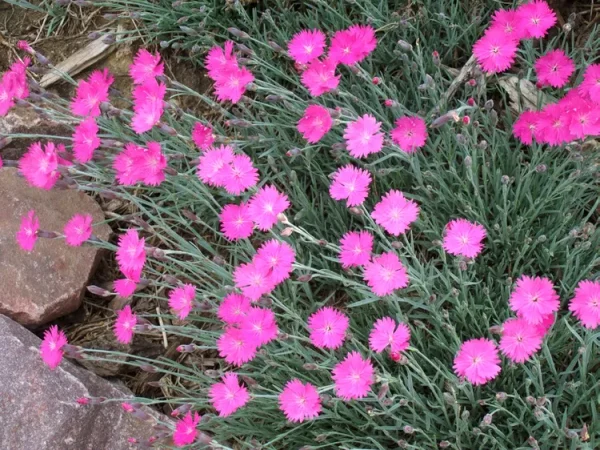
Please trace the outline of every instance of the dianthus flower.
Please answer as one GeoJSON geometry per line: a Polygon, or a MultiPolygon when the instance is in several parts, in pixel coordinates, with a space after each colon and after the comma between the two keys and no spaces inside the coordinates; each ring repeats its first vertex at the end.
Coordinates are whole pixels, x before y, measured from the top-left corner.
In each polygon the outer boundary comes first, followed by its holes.
{"type": "Polygon", "coordinates": [[[493,13],[490,29],[495,31],[500,30],[506,35],[507,39],[515,40],[517,41],[525,37],[525,30],[519,26],[519,19],[516,10],[509,9],[511,10],[498,9],[493,13]]]}
{"type": "Polygon", "coordinates": [[[145,242],[145,238],[140,238],[136,230],[130,229],[124,234],[120,235],[118,242],[118,248],[116,254],[117,261],[122,271],[128,270],[139,271],[143,268],[146,259],[145,242]]]}
{"type": "Polygon", "coordinates": [[[362,266],[366,265],[370,261],[373,244],[373,235],[367,231],[362,231],[360,232],[350,232],[345,234],[340,241],[340,253],[339,258],[344,268],[362,266]]]}
{"type": "Polygon", "coordinates": [[[126,144],[124,150],[115,157],[112,166],[116,173],[117,182],[123,185],[132,185],[140,181],[140,171],[139,167],[144,151],[144,149],[131,142],[126,144]]]}
{"type": "Polygon", "coordinates": [[[574,292],[574,296],[570,302],[569,309],[581,322],[583,326],[589,329],[596,329],[600,324],[600,282],[588,280],[580,281],[574,292]]]}
{"type": "Polygon", "coordinates": [[[73,136],[73,152],[76,160],[81,163],[85,163],[91,160],[94,152],[100,145],[100,140],[98,137],[98,127],[94,117],[88,117],[79,124],[75,129],[73,136]]]}
{"type": "Polygon", "coordinates": [[[263,295],[269,293],[275,288],[275,284],[270,275],[270,273],[260,268],[253,262],[240,265],[235,270],[233,276],[236,287],[241,290],[244,295],[254,301],[258,300],[263,295]]]}
{"type": "Polygon", "coordinates": [[[502,72],[510,68],[514,61],[516,56],[518,45],[518,40],[507,37],[505,31],[495,28],[490,28],[484,34],[473,46],[473,53],[484,71],[489,74],[502,72]]]}
{"type": "Polygon", "coordinates": [[[550,28],[556,24],[557,20],[556,16],[545,0],[534,0],[526,4],[520,6],[517,10],[517,21],[518,25],[524,32],[524,38],[541,38],[545,36],[550,28]]]}
{"type": "Polygon", "coordinates": [[[324,50],[326,38],[324,33],[316,29],[311,30],[303,30],[295,34],[289,42],[288,45],[288,54],[297,64],[307,64],[321,56],[324,50]]]}
{"type": "Polygon", "coordinates": [[[144,49],[140,49],[134,58],[133,63],[130,65],[129,72],[134,84],[142,84],[148,80],[163,75],[164,73],[164,65],[161,61],[160,55],[157,53],[153,54],[144,49]]]}
{"type": "Polygon", "coordinates": [[[158,82],[154,77],[146,80],[143,84],[136,85],[132,93],[134,114],[132,118],[131,127],[137,134],[141,134],[151,129],[159,122],[164,110],[164,97],[166,93],[166,85],[158,82]]]}
{"type": "Polygon", "coordinates": [[[364,266],[364,272],[363,277],[373,292],[378,296],[383,296],[391,294],[396,290],[407,286],[409,282],[407,272],[396,254],[392,252],[386,252],[374,258],[364,266]]]}
{"type": "Polygon", "coordinates": [[[409,346],[410,334],[410,330],[406,324],[402,323],[397,324],[395,320],[390,317],[385,317],[376,321],[370,334],[369,339],[369,345],[372,350],[378,353],[383,352],[388,346],[393,354],[406,350],[409,346]]]}
{"type": "Polygon", "coordinates": [[[380,202],[376,204],[371,215],[375,222],[382,227],[389,233],[395,236],[405,233],[413,222],[417,220],[419,212],[419,207],[415,201],[405,198],[402,192],[395,190],[391,190],[383,196],[380,202]]]}
{"type": "Polygon", "coordinates": [[[556,146],[567,142],[572,137],[569,130],[570,118],[569,111],[565,110],[564,105],[552,103],[545,106],[538,114],[538,119],[537,124],[539,131],[536,138],[541,142],[556,146]]]}
{"type": "Polygon", "coordinates": [[[197,174],[201,181],[211,186],[220,187],[224,186],[226,170],[235,158],[232,147],[227,145],[223,145],[206,151],[200,156],[197,174]]]}
{"type": "Polygon", "coordinates": [[[218,412],[220,417],[226,417],[232,414],[247,403],[250,398],[247,388],[239,383],[237,374],[229,372],[223,375],[222,382],[216,383],[211,386],[208,394],[212,405],[218,412]]]}
{"type": "Polygon", "coordinates": [[[62,360],[64,353],[62,349],[68,342],[65,333],[55,325],[53,325],[44,332],[44,336],[40,348],[41,357],[44,363],[52,370],[56,369],[62,360]]]}
{"type": "Polygon", "coordinates": [[[182,419],[177,421],[175,430],[173,436],[173,441],[176,447],[183,447],[194,442],[198,433],[196,428],[201,419],[198,413],[189,411],[182,419]]]}
{"type": "Polygon", "coordinates": [[[310,333],[310,340],[316,347],[321,348],[334,349],[338,348],[342,345],[346,335],[346,331],[349,325],[349,320],[347,316],[336,309],[329,307],[323,307],[311,315],[308,319],[308,329],[310,333]]]}
{"type": "Polygon", "coordinates": [[[482,385],[493,379],[500,373],[501,369],[499,365],[500,361],[497,348],[493,341],[483,338],[473,339],[463,342],[454,360],[454,369],[456,374],[461,377],[465,377],[468,381],[475,385],[482,385]]]}
{"type": "Polygon", "coordinates": [[[544,317],[557,311],[560,305],[559,297],[552,283],[548,278],[536,277],[531,277],[524,275],[517,280],[515,288],[510,297],[509,302],[511,309],[519,314],[528,322],[533,325],[540,323],[544,317]]]}
{"type": "Polygon", "coordinates": [[[215,140],[215,136],[212,128],[209,123],[209,125],[205,125],[199,122],[194,125],[192,132],[192,138],[197,147],[202,150],[206,150],[210,149],[213,144],[215,140]]]}
{"type": "Polygon", "coordinates": [[[369,25],[353,25],[345,30],[338,31],[333,35],[329,52],[329,58],[339,63],[347,65],[353,65],[361,61],[365,58],[376,48],[377,42],[375,35],[375,30],[369,25]]]}
{"type": "Polygon", "coordinates": [[[233,51],[234,42],[228,41],[224,44],[224,48],[217,46],[212,47],[205,60],[205,67],[210,78],[214,81],[216,81],[221,78],[232,70],[238,68],[238,63],[233,51]]]}
{"type": "Polygon", "coordinates": [[[222,180],[223,186],[227,192],[234,195],[238,195],[256,184],[258,180],[258,170],[254,167],[251,158],[244,154],[235,155],[230,163],[223,168],[220,177],[222,180]]]}
{"type": "Polygon", "coordinates": [[[295,258],[295,253],[293,249],[288,243],[279,241],[272,239],[261,245],[253,259],[254,263],[259,270],[269,273],[270,277],[274,283],[278,284],[289,278],[295,258]]]}
{"type": "Polygon", "coordinates": [[[249,208],[249,214],[259,230],[266,231],[270,230],[277,222],[279,214],[284,212],[290,205],[287,195],[280,193],[274,186],[266,185],[259,189],[257,193],[251,198],[248,204],[249,208]]]}
{"type": "Polygon", "coordinates": [[[165,156],[162,152],[161,145],[157,142],[147,142],[147,149],[140,153],[140,158],[136,168],[138,172],[138,178],[147,185],[154,186],[160,185],[165,178],[165,174],[164,171],[167,166],[167,161],[165,156]]]}
{"type": "Polygon", "coordinates": [[[26,58],[22,61],[17,61],[13,63],[7,72],[5,72],[0,81],[0,117],[6,115],[9,110],[15,105],[14,99],[24,99],[29,95],[29,91],[27,83],[26,70],[30,62],[30,58],[26,58]]]}
{"type": "Polygon", "coordinates": [[[316,143],[332,128],[333,121],[329,112],[325,107],[318,105],[309,105],[305,111],[303,116],[299,121],[297,127],[298,130],[309,143],[316,143]]]}
{"type": "Polygon", "coordinates": [[[71,103],[71,110],[75,115],[82,116],[88,116],[96,117],[100,115],[100,104],[109,100],[108,92],[110,87],[114,80],[114,78],[106,68],[101,71],[97,70],[90,75],[87,80],[81,80],[78,84],[75,97],[71,103]]]}
{"type": "Polygon", "coordinates": [[[244,203],[239,205],[229,204],[224,207],[220,214],[221,230],[227,239],[234,241],[237,240],[250,237],[253,234],[254,224],[250,215],[248,205],[244,203]]]}
{"type": "Polygon", "coordinates": [[[586,69],[583,80],[579,86],[579,91],[581,95],[586,96],[592,101],[596,103],[600,103],[600,64],[590,64],[586,69]]]}
{"type": "Polygon", "coordinates": [[[228,100],[235,104],[240,100],[248,85],[254,81],[254,75],[246,68],[233,67],[226,73],[222,74],[220,78],[215,81],[215,92],[218,100],[222,102],[228,100]]]}
{"type": "Polygon", "coordinates": [[[333,181],[329,189],[330,196],[336,200],[345,200],[348,207],[361,205],[367,197],[369,192],[369,185],[371,182],[371,175],[367,170],[360,169],[349,164],[339,169],[333,174],[333,181]]]}
{"type": "Polygon", "coordinates": [[[224,358],[227,363],[241,366],[245,363],[252,360],[255,356],[259,343],[255,340],[251,339],[240,330],[229,326],[222,335],[217,339],[217,347],[219,351],[219,355],[224,358]]]}
{"type": "Polygon", "coordinates": [[[428,135],[426,128],[425,122],[422,118],[414,116],[410,117],[407,116],[396,119],[396,127],[391,132],[392,141],[399,146],[401,150],[407,153],[412,153],[425,145],[428,135]]]}
{"type": "Polygon", "coordinates": [[[137,317],[132,311],[130,305],[126,305],[122,310],[118,312],[117,318],[114,327],[114,331],[117,341],[124,344],[129,344],[133,341],[134,328],[137,322],[137,317]]]}
{"type": "Polygon", "coordinates": [[[378,152],[383,148],[384,134],[380,131],[381,127],[381,123],[376,120],[372,115],[366,114],[353,122],[349,123],[345,130],[344,137],[350,155],[356,158],[362,158],[374,153],[378,152]]]}
{"type": "Polygon", "coordinates": [[[16,234],[16,238],[19,245],[22,249],[29,252],[32,251],[38,238],[37,235],[40,226],[38,217],[36,215],[34,210],[31,210],[22,218],[19,231],[16,234]]]}
{"type": "Polygon", "coordinates": [[[567,117],[569,124],[568,129],[572,139],[582,139],[588,136],[593,136],[600,135],[600,108],[596,107],[593,102],[588,100],[587,97],[582,97],[578,90],[572,89],[567,96],[558,103],[562,105],[568,98],[568,104],[569,113],[567,117]]]}
{"type": "Polygon", "coordinates": [[[196,291],[195,285],[185,284],[170,291],[168,303],[170,308],[177,313],[178,319],[185,319],[190,313],[193,308],[196,291]]]}
{"type": "Polygon", "coordinates": [[[537,60],[534,66],[537,78],[539,84],[543,86],[549,85],[556,88],[563,87],[568,81],[575,69],[575,66],[572,60],[567,56],[563,50],[557,49],[548,52],[537,60]]]}
{"type": "Polygon", "coordinates": [[[276,338],[279,331],[277,325],[275,316],[272,310],[264,308],[251,307],[241,319],[239,325],[243,337],[252,342],[256,342],[258,346],[266,344],[270,342],[276,338]]]}
{"type": "Polygon", "coordinates": [[[283,390],[279,396],[279,404],[280,408],[284,413],[287,419],[291,422],[302,422],[308,419],[313,419],[318,416],[321,411],[321,400],[316,387],[309,383],[304,384],[298,379],[294,379],[287,382],[283,390]]]}
{"type": "Polygon", "coordinates": [[[64,228],[65,241],[68,245],[77,247],[82,245],[92,234],[92,225],[93,219],[91,215],[87,214],[86,215],[76,214],[67,222],[64,228]]]}
{"type": "Polygon", "coordinates": [[[121,297],[126,298],[130,297],[136,291],[137,285],[140,281],[141,274],[141,270],[126,269],[121,271],[125,277],[124,279],[119,279],[114,281],[114,289],[117,294],[121,297]]]}
{"type": "Polygon", "coordinates": [[[502,326],[503,330],[499,346],[502,353],[515,363],[522,363],[529,359],[534,353],[540,349],[543,340],[543,336],[536,327],[532,327],[527,321],[521,318],[508,319],[502,326]]]}
{"type": "Polygon", "coordinates": [[[366,397],[371,388],[371,386],[374,382],[374,369],[369,358],[363,359],[359,352],[354,351],[347,354],[346,358],[335,366],[332,372],[332,377],[335,384],[335,391],[336,395],[346,401],[362,398],[366,397]]]}
{"type": "Polygon", "coordinates": [[[538,127],[539,115],[540,113],[536,111],[524,111],[519,116],[513,125],[513,135],[519,139],[524,144],[531,145],[539,132],[538,127]]]}
{"type": "Polygon", "coordinates": [[[217,317],[229,325],[239,324],[250,310],[251,306],[251,300],[243,295],[235,293],[229,293],[223,300],[217,312],[217,317]]]}
{"type": "Polygon", "coordinates": [[[446,226],[443,241],[443,248],[449,253],[456,256],[463,256],[469,258],[475,258],[482,250],[483,246],[482,242],[486,236],[486,230],[482,225],[470,222],[464,219],[456,219],[449,222],[446,226]]]}
{"type": "Polygon", "coordinates": [[[56,183],[60,175],[58,171],[58,156],[56,147],[52,142],[48,142],[43,149],[41,143],[37,142],[31,144],[27,151],[19,161],[19,171],[32,186],[41,188],[49,191],[56,183]]]}
{"type": "Polygon", "coordinates": [[[337,64],[330,59],[321,60],[317,59],[311,62],[306,70],[302,74],[301,80],[304,85],[312,96],[319,96],[327,92],[330,92],[338,87],[341,75],[335,75],[337,64]]]}

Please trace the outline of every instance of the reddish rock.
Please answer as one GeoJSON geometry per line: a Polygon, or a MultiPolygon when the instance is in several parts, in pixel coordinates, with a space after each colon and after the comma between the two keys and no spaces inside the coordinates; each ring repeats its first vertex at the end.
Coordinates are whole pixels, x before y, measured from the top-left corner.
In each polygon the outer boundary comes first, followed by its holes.
{"type": "MultiPolygon", "coordinates": [[[[24,252],[17,244],[15,236],[20,226],[21,217],[31,210],[36,210],[42,230],[62,232],[65,223],[76,213],[91,214],[94,218],[94,223],[103,222],[104,215],[98,204],[90,197],[80,192],[67,190],[57,190],[47,191],[29,186],[25,180],[19,176],[16,168],[2,168],[0,175],[0,312],[27,326],[37,326],[74,311],[80,306],[84,290],[100,256],[100,249],[87,244],[76,248],[66,245],[63,239],[39,239],[32,253],[24,252]]],[[[103,224],[94,226],[94,234],[102,239],[109,239],[110,226],[103,224]]]]}

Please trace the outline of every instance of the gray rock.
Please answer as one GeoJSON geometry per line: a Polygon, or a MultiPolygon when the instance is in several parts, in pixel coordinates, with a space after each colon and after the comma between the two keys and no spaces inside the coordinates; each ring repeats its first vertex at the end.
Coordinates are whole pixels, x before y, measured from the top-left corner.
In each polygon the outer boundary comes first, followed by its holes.
{"type": "MultiPolygon", "coordinates": [[[[47,191],[29,186],[25,180],[19,176],[16,168],[2,168],[0,172],[0,275],[0,312],[29,327],[43,324],[74,311],[80,306],[86,285],[99,260],[100,251],[97,247],[86,245],[77,248],[66,245],[63,239],[38,239],[34,250],[28,254],[18,246],[15,236],[20,226],[21,217],[31,210],[36,210],[42,230],[62,233],[65,223],[76,213],[93,215],[94,223],[103,222],[104,215],[99,205],[90,197],[78,191],[55,190],[47,191]]],[[[107,224],[94,226],[94,234],[102,239],[108,239],[111,231],[107,224]]]]}
{"type": "Polygon", "coordinates": [[[52,371],[43,364],[39,353],[40,339],[29,331],[5,316],[0,315],[0,351],[3,357],[0,367],[0,448],[6,450],[124,450],[132,448],[127,439],[132,437],[143,443],[154,435],[152,427],[158,423],[167,424],[171,419],[149,408],[141,408],[148,416],[144,421],[122,410],[119,402],[114,402],[83,406],[76,403],[76,399],[82,397],[100,397],[126,399],[133,395],[125,388],[116,386],[64,359],[57,369],[52,371]]]}

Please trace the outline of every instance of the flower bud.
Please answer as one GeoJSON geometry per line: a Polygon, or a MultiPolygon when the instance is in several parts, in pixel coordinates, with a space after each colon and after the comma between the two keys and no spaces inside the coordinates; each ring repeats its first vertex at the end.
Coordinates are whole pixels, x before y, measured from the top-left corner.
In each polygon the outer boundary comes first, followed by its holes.
{"type": "Polygon", "coordinates": [[[496,393],[496,400],[499,402],[504,402],[508,397],[506,393],[504,392],[500,392],[496,393]]]}
{"type": "Polygon", "coordinates": [[[387,394],[389,391],[389,386],[387,383],[383,383],[380,388],[377,394],[377,398],[381,401],[387,394]]]}
{"type": "Polygon", "coordinates": [[[187,414],[187,412],[191,410],[191,404],[183,404],[175,409],[170,413],[171,417],[180,417],[178,416],[183,415],[187,414]]]}
{"type": "Polygon", "coordinates": [[[448,448],[450,445],[451,444],[447,441],[441,441],[439,444],[439,448],[448,448]]]}
{"type": "Polygon", "coordinates": [[[318,370],[319,368],[317,364],[311,363],[305,363],[303,366],[304,369],[309,371],[318,370]]]}
{"type": "Polygon", "coordinates": [[[276,52],[281,53],[286,53],[284,49],[276,43],[273,41],[268,41],[269,46],[276,52]]]}
{"type": "Polygon", "coordinates": [[[438,51],[436,50],[435,49],[432,53],[432,59],[433,63],[436,67],[440,66],[441,61],[440,60],[440,56],[438,51]]]}
{"type": "Polygon", "coordinates": [[[91,293],[98,296],[103,297],[109,297],[114,295],[113,293],[107,290],[100,287],[93,285],[89,285],[91,286],[87,286],[87,290],[91,293]]]}
{"type": "Polygon", "coordinates": [[[481,422],[487,426],[491,425],[492,423],[493,418],[492,414],[486,414],[481,422]]]}
{"type": "Polygon", "coordinates": [[[286,227],[285,229],[281,231],[280,235],[284,237],[288,237],[292,235],[293,231],[293,228],[291,227],[286,227]]]}
{"type": "Polygon", "coordinates": [[[494,101],[491,99],[489,100],[487,100],[484,105],[484,108],[489,111],[493,109],[494,105],[494,101]]]}
{"type": "Polygon", "coordinates": [[[194,351],[195,351],[196,347],[194,344],[189,344],[183,345],[184,344],[177,346],[177,351],[181,353],[190,353],[194,351]]]}
{"type": "Polygon", "coordinates": [[[155,373],[159,370],[154,366],[149,364],[143,364],[138,367],[142,370],[142,371],[150,373],[155,373]]]}
{"type": "Polygon", "coordinates": [[[387,107],[393,107],[397,106],[397,102],[391,99],[387,99],[384,101],[384,105],[387,107]]]}
{"type": "Polygon", "coordinates": [[[413,427],[409,425],[405,425],[403,428],[403,432],[406,434],[413,434],[415,431],[413,427]]]}
{"type": "Polygon", "coordinates": [[[302,282],[308,282],[312,280],[312,275],[310,274],[305,274],[297,277],[297,281],[302,282]]]}
{"type": "Polygon", "coordinates": [[[467,100],[467,104],[472,107],[476,105],[475,99],[471,97],[467,100]]]}
{"type": "Polygon", "coordinates": [[[237,37],[241,39],[246,40],[250,38],[250,36],[246,33],[236,28],[232,27],[226,29],[236,37],[237,37]]]}
{"type": "Polygon", "coordinates": [[[413,50],[413,48],[411,44],[403,40],[399,40],[397,44],[400,49],[406,52],[409,52],[413,50]]]}

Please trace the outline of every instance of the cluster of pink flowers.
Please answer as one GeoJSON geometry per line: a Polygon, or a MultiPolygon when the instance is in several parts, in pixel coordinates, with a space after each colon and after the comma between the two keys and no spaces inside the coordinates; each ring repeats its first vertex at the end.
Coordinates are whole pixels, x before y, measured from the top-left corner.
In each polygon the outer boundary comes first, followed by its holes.
{"type": "MultiPolygon", "coordinates": [[[[73,247],[79,247],[92,236],[92,224],[93,220],[92,216],[88,214],[84,215],[76,214],[65,224],[63,232],[66,244],[73,247]]],[[[25,251],[31,252],[34,248],[38,238],[38,234],[40,227],[39,219],[33,209],[22,218],[19,230],[16,234],[16,238],[19,245],[25,251]]]]}
{"type": "Polygon", "coordinates": [[[17,61],[12,64],[7,72],[4,73],[0,82],[0,117],[5,116],[10,109],[15,105],[15,100],[24,99],[28,97],[29,93],[26,76],[26,70],[30,63],[30,58],[26,58],[21,61],[17,61]]]}
{"type": "Polygon", "coordinates": [[[235,104],[240,100],[248,85],[254,81],[254,77],[248,69],[239,65],[237,58],[233,52],[234,43],[228,40],[222,48],[218,46],[213,47],[209,52],[205,61],[205,67],[209,76],[215,83],[215,92],[218,100],[222,102],[228,100],[235,104]]]}
{"type": "Polygon", "coordinates": [[[46,143],[43,147],[40,142],[35,142],[29,146],[27,152],[23,155],[19,161],[19,170],[30,185],[43,189],[48,190],[52,189],[60,177],[59,169],[59,160],[61,160],[58,154],[60,149],[51,142],[46,143]]]}
{"type": "Polygon", "coordinates": [[[133,63],[130,67],[130,75],[135,85],[132,93],[133,99],[133,107],[134,113],[132,118],[131,127],[136,133],[141,134],[151,129],[160,122],[164,109],[164,97],[166,93],[166,84],[157,81],[157,77],[163,76],[164,70],[163,64],[160,60],[160,55],[149,53],[146,49],[141,49],[137,53],[133,63]]]}
{"type": "Polygon", "coordinates": [[[100,107],[101,103],[109,101],[109,90],[115,78],[109,73],[108,69],[101,70],[97,70],[91,73],[87,80],[83,80],[79,81],[74,98],[71,103],[71,110],[74,115],[85,117],[89,116],[94,117],[98,117],[101,113],[100,107]]]}
{"type": "Polygon", "coordinates": [[[232,147],[223,144],[222,146],[209,148],[200,156],[197,174],[201,181],[211,186],[218,187],[223,187],[229,193],[233,195],[239,195],[257,184],[259,176],[258,171],[254,166],[251,159],[246,154],[235,154],[232,147]]]}
{"type": "Polygon", "coordinates": [[[113,168],[116,173],[116,178],[119,183],[123,185],[133,185],[139,182],[142,182],[150,186],[159,186],[165,179],[165,170],[167,166],[167,160],[162,151],[160,143],[156,142],[148,142],[145,149],[131,142],[126,144],[124,149],[113,159],[113,168]]]}
{"type": "Polygon", "coordinates": [[[125,278],[114,281],[114,288],[118,295],[125,298],[129,297],[134,293],[138,283],[140,282],[141,275],[146,259],[145,239],[139,237],[137,230],[130,229],[126,233],[119,236],[118,247],[116,254],[116,259],[120,269],[125,278]]]}

